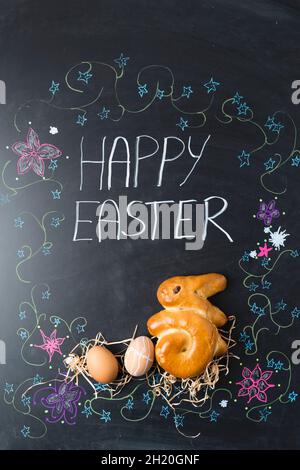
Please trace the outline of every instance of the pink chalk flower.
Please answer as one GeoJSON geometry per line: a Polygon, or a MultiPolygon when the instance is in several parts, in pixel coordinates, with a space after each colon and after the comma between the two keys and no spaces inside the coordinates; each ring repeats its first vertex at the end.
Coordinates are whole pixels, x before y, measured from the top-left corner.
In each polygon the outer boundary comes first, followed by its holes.
{"type": "Polygon", "coordinates": [[[31,169],[39,176],[43,177],[44,175],[45,167],[44,160],[51,159],[55,159],[59,157],[62,153],[58,148],[51,144],[45,143],[41,144],[37,133],[31,128],[29,129],[26,142],[17,142],[12,145],[12,149],[19,157],[17,164],[17,170],[20,175],[27,173],[31,169]]]}
{"type": "Polygon", "coordinates": [[[267,396],[266,391],[270,388],[274,387],[276,385],[268,383],[268,381],[274,372],[271,371],[262,371],[258,363],[252,371],[245,366],[242,371],[243,380],[237,383],[237,385],[242,385],[238,393],[238,396],[248,397],[248,403],[254,398],[262,402],[267,403],[267,396]]]}

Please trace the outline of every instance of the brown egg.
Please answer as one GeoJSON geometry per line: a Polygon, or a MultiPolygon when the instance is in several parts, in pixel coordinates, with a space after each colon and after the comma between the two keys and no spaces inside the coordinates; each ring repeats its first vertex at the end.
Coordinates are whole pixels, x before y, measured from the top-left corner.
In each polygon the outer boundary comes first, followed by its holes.
{"type": "Polygon", "coordinates": [[[153,363],[154,359],[154,346],[150,338],[142,336],[132,340],[125,354],[124,363],[126,370],[133,376],[141,376],[145,374],[151,367],[153,363]]]}
{"type": "Polygon", "coordinates": [[[87,368],[89,373],[95,381],[105,384],[109,383],[113,381],[117,378],[119,367],[117,359],[115,357],[109,350],[102,346],[93,346],[88,352],[86,357],[87,361],[87,368]]]}

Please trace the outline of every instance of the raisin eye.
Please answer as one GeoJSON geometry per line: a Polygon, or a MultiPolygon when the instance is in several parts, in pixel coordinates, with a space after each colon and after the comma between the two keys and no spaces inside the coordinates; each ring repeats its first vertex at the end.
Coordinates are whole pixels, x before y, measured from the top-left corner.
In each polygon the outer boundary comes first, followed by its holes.
{"type": "Polygon", "coordinates": [[[173,293],[176,294],[180,292],[181,288],[180,286],[176,286],[173,290],[173,293]]]}

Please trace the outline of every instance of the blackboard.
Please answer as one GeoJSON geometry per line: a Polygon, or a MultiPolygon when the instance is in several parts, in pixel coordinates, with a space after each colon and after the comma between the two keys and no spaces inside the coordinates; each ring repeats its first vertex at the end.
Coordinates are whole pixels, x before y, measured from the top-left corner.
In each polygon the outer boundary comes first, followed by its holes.
{"type": "MultiPolygon", "coordinates": [[[[1,132],[1,329],[1,384],[2,388],[0,446],[4,449],[242,449],[299,448],[299,376],[296,350],[299,337],[299,190],[300,153],[298,145],[299,109],[292,99],[292,83],[299,78],[299,54],[298,39],[300,8],[298,2],[266,0],[260,1],[216,0],[180,3],[169,1],[60,1],[44,2],[28,0],[1,2],[0,26],[1,132]],[[60,349],[65,356],[81,338],[93,338],[100,330],[109,342],[130,337],[138,323],[138,334],[147,334],[146,320],[160,309],[155,293],[160,281],[175,275],[200,274],[210,272],[223,273],[228,279],[228,288],[212,300],[228,315],[236,315],[234,358],[230,360],[229,373],[221,375],[207,413],[197,415],[174,414],[159,397],[150,412],[143,387],[130,401],[97,402],[98,415],[85,410],[85,402],[93,393],[83,379],[79,382],[86,395],[81,395],[74,426],[62,419],[50,425],[40,399],[32,400],[36,389],[50,385],[64,368],[61,355],[56,351],[49,364],[47,352],[33,346],[42,342],[39,325],[48,336],[57,327],[57,336],[65,339],[60,349]],[[137,239],[97,241],[95,205],[81,206],[81,218],[93,221],[80,226],[78,237],[93,240],[75,241],[76,201],[118,201],[119,195],[142,202],[195,199],[200,203],[215,195],[226,200],[229,207],[215,220],[229,234],[232,241],[210,221],[202,250],[185,250],[185,240],[137,239]],[[25,142],[30,128],[41,141],[56,147],[62,154],[45,161],[44,179],[40,159],[35,167],[26,168],[26,158],[20,164],[12,146],[17,142],[25,142]],[[112,165],[111,190],[108,186],[108,159],[115,137],[123,135],[130,149],[130,180],[126,188],[126,165],[112,165]],[[259,365],[265,375],[265,398],[248,400],[249,396],[238,383],[259,365]],[[160,144],[155,156],[140,161],[137,188],[134,184],[136,137],[149,135],[160,144]],[[182,157],[165,163],[161,184],[158,179],[165,137],[175,136],[186,144],[182,157]],[[104,135],[107,143],[102,187],[99,191],[100,165],[86,164],[83,169],[83,186],[80,192],[81,159],[100,160],[104,135]],[[210,135],[199,162],[188,154],[189,137],[192,151],[198,155],[210,135]],[[266,256],[258,256],[265,245],[273,250],[266,256]],[[22,395],[34,380],[43,382],[22,395]]],[[[153,152],[153,140],[143,139],[142,155],[153,152]]],[[[211,214],[222,208],[222,199],[210,200],[211,214]]],[[[169,155],[177,155],[179,140],[170,143],[169,155]]],[[[125,160],[124,145],[114,158],[125,160]]]]}

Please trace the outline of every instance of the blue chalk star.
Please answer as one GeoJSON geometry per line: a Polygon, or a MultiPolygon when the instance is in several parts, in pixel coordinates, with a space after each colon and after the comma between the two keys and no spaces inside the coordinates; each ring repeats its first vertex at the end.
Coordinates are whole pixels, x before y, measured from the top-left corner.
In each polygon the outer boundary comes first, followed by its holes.
{"type": "Polygon", "coordinates": [[[248,286],[249,291],[251,292],[255,292],[259,286],[259,285],[253,282],[248,286]]]}
{"type": "Polygon", "coordinates": [[[18,317],[19,315],[20,320],[24,320],[26,317],[26,311],[20,311],[18,317]]]}
{"type": "Polygon", "coordinates": [[[246,251],[245,250],[244,254],[243,254],[241,259],[243,260],[241,261],[248,262],[250,259],[250,253],[246,251]]]}
{"type": "Polygon", "coordinates": [[[183,86],[182,97],[190,98],[190,95],[193,94],[193,90],[191,86],[183,86]]]}
{"type": "Polygon", "coordinates": [[[97,383],[92,384],[94,385],[96,391],[98,392],[107,390],[109,387],[109,385],[107,384],[97,383]]]}
{"type": "Polygon", "coordinates": [[[245,166],[250,166],[250,153],[248,153],[243,150],[241,154],[237,157],[240,161],[240,168],[244,167],[245,166]]]}
{"type": "Polygon", "coordinates": [[[268,116],[266,123],[263,125],[266,127],[270,130],[272,130],[272,129],[275,124],[274,117],[268,116]]]}
{"type": "Polygon", "coordinates": [[[84,404],[84,409],[80,412],[85,415],[86,418],[90,418],[88,417],[92,415],[92,411],[91,406],[86,406],[88,405],[84,404]]]}
{"type": "Polygon", "coordinates": [[[42,254],[45,256],[47,256],[51,254],[51,252],[50,248],[46,245],[44,245],[42,249],[42,254]]]}
{"type": "Polygon", "coordinates": [[[244,331],[240,333],[239,339],[241,342],[245,342],[248,338],[249,340],[249,335],[244,331]]]}
{"type": "Polygon", "coordinates": [[[132,410],[134,406],[134,402],[132,398],[129,398],[127,402],[126,403],[125,408],[129,410],[132,410]]]}
{"type": "Polygon", "coordinates": [[[8,394],[13,393],[14,389],[14,385],[12,384],[6,383],[4,388],[4,392],[8,394]]]}
{"type": "Polygon", "coordinates": [[[244,103],[240,103],[238,107],[237,106],[238,115],[246,115],[247,113],[250,109],[250,108],[247,104],[246,102],[242,102],[244,103]]]}
{"type": "Polygon", "coordinates": [[[10,202],[9,195],[7,194],[3,195],[5,194],[1,194],[0,197],[0,205],[4,205],[10,202]]]}
{"type": "Polygon", "coordinates": [[[58,326],[61,322],[61,320],[57,317],[56,316],[53,320],[53,323],[56,328],[58,327],[58,326]]]}
{"type": "Polygon", "coordinates": [[[54,96],[59,90],[59,88],[60,84],[55,82],[54,83],[53,79],[50,87],[49,90],[52,94],[54,96]]]}
{"type": "Polygon", "coordinates": [[[281,310],[285,310],[287,305],[282,298],[275,306],[275,309],[279,311],[281,310]]]}
{"type": "Polygon", "coordinates": [[[114,62],[118,64],[119,68],[124,68],[127,64],[128,60],[130,59],[129,57],[125,57],[123,53],[121,53],[119,58],[115,59],[114,58],[114,62]]]}
{"type": "Polygon", "coordinates": [[[84,332],[85,331],[84,326],[85,325],[81,325],[79,323],[76,327],[77,333],[79,334],[84,332]]]}
{"type": "Polygon", "coordinates": [[[245,97],[241,96],[238,92],[236,92],[232,99],[232,103],[235,104],[239,105],[241,102],[241,100],[245,97]]]}
{"type": "Polygon", "coordinates": [[[24,395],[23,395],[21,399],[21,401],[24,407],[29,407],[31,403],[31,397],[24,395]]]}
{"type": "Polygon", "coordinates": [[[266,268],[269,266],[270,260],[268,258],[264,257],[263,258],[261,261],[261,265],[266,268]]]}
{"type": "Polygon", "coordinates": [[[143,397],[142,401],[146,404],[147,404],[148,406],[149,402],[151,402],[152,398],[151,399],[150,392],[148,391],[145,393],[143,393],[143,397]]]}
{"type": "Polygon", "coordinates": [[[252,350],[252,348],[254,345],[254,343],[249,340],[248,339],[245,343],[245,350],[247,351],[252,350]]]}
{"type": "Polygon", "coordinates": [[[283,124],[282,126],[282,124],[278,122],[279,123],[275,123],[272,128],[272,132],[275,132],[279,134],[280,130],[285,127],[284,126],[283,124]]]}
{"type": "Polygon", "coordinates": [[[18,251],[17,249],[17,257],[19,258],[23,258],[25,257],[25,253],[23,249],[19,249],[18,251]]]}
{"type": "Polygon", "coordinates": [[[17,335],[22,339],[20,340],[25,341],[28,337],[28,331],[24,329],[20,329],[17,333],[17,335]]]}
{"type": "Polygon", "coordinates": [[[157,89],[156,96],[157,98],[161,100],[163,99],[165,95],[163,94],[165,93],[164,90],[157,89]]]}
{"type": "Polygon", "coordinates": [[[176,428],[181,427],[183,427],[184,421],[184,415],[176,414],[175,414],[173,418],[176,428]]]}
{"type": "Polygon", "coordinates": [[[60,225],[60,221],[59,217],[52,217],[50,225],[55,228],[58,228],[60,225]]]}
{"type": "Polygon", "coordinates": [[[42,383],[44,379],[43,377],[42,377],[38,374],[36,374],[33,379],[33,383],[34,385],[38,385],[42,383]]]}
{"type": "Polygon", "coordinates": [[[61,197],[61,191],[60,191],[57,189],[53,191],[51,191],[53,199],[55,200],[56,199],[60,199],[61,197]]]}
{"type": "Polygon", "coordinates": [[[279,371],[282,370],[284,365],[281,361],[278,361],[274,363],[274,369],[279,371]]]}
{"type": "Polygon", "coordinates": [[[296,307],[291,311],[291,314],[293,318],[297,318],[298,320],[300,313],[300,309],[296,307]]]}
{"type": "Polygon", "coordinates": [[[268,360],[267,361],[267,367],[269,368],[273,368],[275,364],[275,362],[273,358],[272,358],[268,360]]]}
{"type": "Polygon", "coordinates": [[[24,425],[21,430],[22,431],[20,431],[24,438],[27,438],[30,434],[30,428],[31,427],[27,426],[24,425]]]}
{"type": "Polygon", "coordinates": [[[260,421],[265,421],[265,422],[267,421],[269,414],[270,416],[272,412],[265,407],[264,409],[259,411],[259,413],[261,417],[260,421]]]}
{"type": "Polygon", "coordinates": [[[167,419],[169,414],[170,414],[169,408],[170,407],[166,406],[163,405],[160,412],[160,416],[165,417],[163,418],[167,419]]]}
{"type": "Polygon", "coordinates": [[[213,410],[212,411],[210,414],[210,422],[217,422],[218,416],[221,414],[213,410]]]}
{"type": "Polygon", "coordinates": [[[299,255],[299,254],[298,250],[293,250],[290,252],[290,256],[294,258],[298,257],[299,255]]]}
{"type": "Polygon", "coordinates": [[[14,227],[19,228],[23,228],[24,222],[21,217],[16,217],[18,218],[14,219],[14,227]]]}
{"type": "Polygon", "coordinates": [[[269,289],[271,286],[271,282],[264,280],[260,283],[262,284],[262,289],[269,289]]]}
{"type": "Polygon", "coordinates": [[[298,396],[298,395],[299,394],[294,391],[293,391],[289,393],[288,398],[290,402],[295,402],[298,396]]]}
{"type": "Polygon", "coordinates": [[[78,77],[77,79],[78,81],[82,81],[86,84],[88,84],[88,83],[90,79],[90,78],[94,75],[88,72],[89,71],[83,72],[79,71],[78,73],[78,77]]]}
{"type": "Polygon", "coordinates": [[[180,119],[179,123],[176,124],[176,126],[180,127],[183,132],[184,130],[184,129],[188,127],[188,120],[184,120],[181,116],[180,119]]]}
{"type": "Polygon", "coordinates": [[[51,292],[48,290],[44,291],[42,293],[42,300],[49,300],[50,296],[51,296],[51,292]]]}
{"type": "Polygon", "coordinates": [[[48,170],[49,169],[53,171],[55,171],[57,168],[58,164],[57,160],[51,160],[48,166],[48,170]]]}
{"type": "Polygon", "coordinates": [[[296,155],[298,156],[295,156],[293,159],[292,157],[291,166],[298,167],[299,167],[300,161],[300,156],[296,155]]]}
{"type": "Polygon", "coordinates": [[[147,84],[143,84],[145,85],[138,85],[138,93],[141,98],[146,94],[148,94],[148,91],[147,84]]]}
{"type": "Polygon", "coordinates": [[[84,126],[86,121],[87,121],[87,117],[86,119],[85,114],[80,115],[79,113],[77,116],[76,124],[83,126],[84,126]]]}
{"type": "Polygon", "coordinates": [[[217,87],[220,86],[220,82],[215,81],[212,76],[211,79],[207,82],[202,85],[207,89],[207,93],[209,94],[209,93],[217,91],[217,87]]]}
{"type": "Polygon", "coordinates": [[[274,166],[276,162],[271,156],[264,164],[266,171],[273,170],[274,168],[274,166]]]}
{"type": "Polygon", "coordinates": [[[102,410],[102,412],[100,416],[100,420],[102,420],[106,423],[110,421],[111,421],[111,412],[109,411],[102,410]]]}
{"type": "Polygon", "coordinates": [[[101,111],[97,114],[100,118],[101,120],[108,119],[108,116],[110,112],[110,109],[107,109],[103,106],[101,111]]]}

